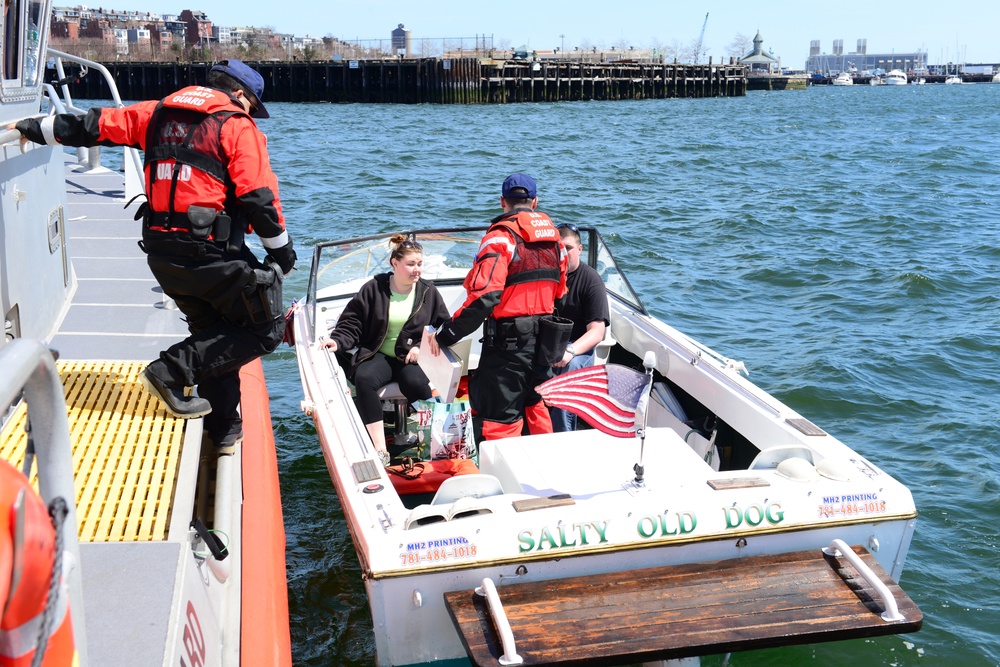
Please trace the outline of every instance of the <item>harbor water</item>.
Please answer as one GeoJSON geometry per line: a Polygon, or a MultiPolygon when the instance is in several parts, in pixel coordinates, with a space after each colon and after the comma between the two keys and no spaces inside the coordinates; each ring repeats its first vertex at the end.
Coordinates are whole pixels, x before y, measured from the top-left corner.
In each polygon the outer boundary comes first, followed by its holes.
{"type": "MultiPolygon", "coordinates": [[[[526,171],[538,180],[540,207],[557,221],[598,226],[650,311],[729,358],[745,361],[751,380],[910,486],[920,515],[901,583],[925,614],[924,628],[916,634],[735,654],[729,665],[998,665],[1000,616],[1000,380],[1000,85],[814,88],[804,91],[751,93],[741,98],[473,106],[270,104],[271,119],[263,121],[286,215],[301,260],[286,285],[286,301],[305,293],[311,244],[339,237],[423,227],[482,224],[498,213],[499,184],[510,171],[526,171]]],[[[280,458],[295,665],[374,665],[374,640],[359,565],[310,420],[299,411],[302,392],[293,351],[285,346],[265,360],[280,458]]],[[[717,666],[724,658],[714,655],[702,663],[717,666]]]]}

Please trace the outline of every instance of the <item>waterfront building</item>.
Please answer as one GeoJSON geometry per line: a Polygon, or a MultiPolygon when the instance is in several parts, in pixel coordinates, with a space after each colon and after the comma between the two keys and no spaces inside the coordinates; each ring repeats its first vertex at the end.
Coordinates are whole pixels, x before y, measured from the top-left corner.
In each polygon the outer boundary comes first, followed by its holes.
{"type": "Polygon", "coordinates": [[[764,53],[762,47],[763,39],[759,30],[753,40],[753,46],[752,50],[740,59],[740,63],[748,67],[748,74],[768,74],[780,71],[780,64],[779,60],[771,55],[764,53]]]}
{"type": "Polygon", "coordinates": [[[851,72],[868,73],[886,72],[896,68],[908,73],[927,73],[927,53],[919,51],[907,53],[867,53],[867,39],[857,39],[857,50],[849,53],[843,53],[843,39],[834,40],[832,54],[821,53],[820,40],[813,40],[810,44],[810,54],[805,66],[806,71],[811,74],[834,75],[844,71],[851,72]]]}
{"type": "Polygon", "coordinates": [[[185,24],[186,30],[186,43],[199,46],[209,43],[213,40],[213,30],[212,23],[204,12],[185,9],[180,13],[179,20],[185,24]]]}

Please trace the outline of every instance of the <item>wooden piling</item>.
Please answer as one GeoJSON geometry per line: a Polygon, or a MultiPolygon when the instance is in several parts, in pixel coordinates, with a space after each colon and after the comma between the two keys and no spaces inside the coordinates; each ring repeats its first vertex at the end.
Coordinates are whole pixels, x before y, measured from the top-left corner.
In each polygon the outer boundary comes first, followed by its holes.
{"type": "MultiPolygon", "coordinates": [[[[736,96],[746,95],[747,81],[745,67],[734,64],[639,63],[627,61],[600,63],[577,61],[497,61],[474,58],[425,59],[395,59],[380,60],[249,63],[260,72],[265,82],[265,101],[469,104],[501,104],[519,102],[540,102],[736,96]]],[[[106,63],[116,81],[123,100],[159,99],[184,86],[205,84],[209,63],[174,63],[106,63]]],[[[102,77],[91,75],[69,85],[72,94],[79,99],[110,99],[110,93],[102,77]]]]}

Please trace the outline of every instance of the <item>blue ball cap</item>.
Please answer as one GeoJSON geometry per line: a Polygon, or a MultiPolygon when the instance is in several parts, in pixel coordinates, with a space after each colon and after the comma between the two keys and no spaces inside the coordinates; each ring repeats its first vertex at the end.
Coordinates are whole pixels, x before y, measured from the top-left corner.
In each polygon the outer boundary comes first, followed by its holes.
{"type": "Polygon", "coordinates": [[[270,116],[263,104],[262,99],[264,88],[264,79],[258,72],[241,61],[236,59],[229,59],[221,61],[213,66],[210,70],[224,72],[238,81],[256,98],[250,100],[254,107],[251,115],[256,118],[269,118],[270,116]]]}
{"type": "Polygon", "coordinates": [[[504,181],[502,187],[502,197],[505,199],[534,199],[537,195],[537,191],[536,184],[533,178],[523,173],[516,173],[507,177],[504,181]]]}

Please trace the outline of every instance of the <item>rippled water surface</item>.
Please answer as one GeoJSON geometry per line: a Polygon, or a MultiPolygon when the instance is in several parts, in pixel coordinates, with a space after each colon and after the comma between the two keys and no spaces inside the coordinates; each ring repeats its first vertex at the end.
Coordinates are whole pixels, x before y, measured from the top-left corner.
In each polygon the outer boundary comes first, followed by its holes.
{"type": "MultiPolygon", "coordinates": [[[[302,259],[286,290],[288,300],[305,292],[310,245],[323,239],[425,226],[482,224],[498,212],[499,183],[511,171],[531,172],[539,182],[540,206],[557,221],[599,226],[650,311],[729,357],[744,360],[755,382],[908,484],[921,514],[901,583],[926,614],[923,630],[911,635],[736,654],[730,665],[868,664],[877,665],[1000,665],[1000,550],[998,419],[1000,356],[1000,215],[1000,85],[925,86],[761,92],[737,99],[537,104],[488,107],[270,104],[273,119],[263,121],[290,228],[302,259]]],[[[373,665],[373,631],[353,547],[309,419],[298,410],[302,394],[293,353],[285,348],[265,360],[276,426],[284,502],[294,658],[297,665],[373,665]]]]}

